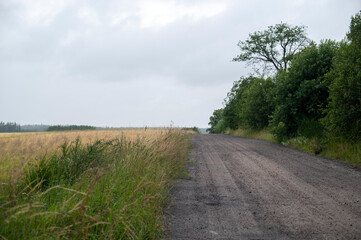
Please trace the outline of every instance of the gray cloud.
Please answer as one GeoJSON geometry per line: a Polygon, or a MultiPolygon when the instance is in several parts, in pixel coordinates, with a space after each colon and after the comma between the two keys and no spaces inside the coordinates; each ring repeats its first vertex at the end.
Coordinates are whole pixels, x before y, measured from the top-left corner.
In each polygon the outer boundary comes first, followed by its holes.
{"type": "Polygon", "coordinates": [[[0,120],[24,123],[77,123],[120,126],[130,125],[135,126],[148,124],[159,125],[166,124],[173,120],[176,124],[206,126],[210,115],[214,109],[222,106],[222,101],[233,82],[251,71],[243,64],[230,62],[232,58],[238,54],[237,44],[238,40],[247,38],[248,34],[282,21],[295,25],[307,25],[309,37],[316,41],[326,38],[341,40],[347,31],[351,16],[361,9],[361,2],[354,0],[340,2],[335,0],[309,1],[305,0],[289,1],[284,0],[266,1],[153,1],[153,5],[144,5],[145,1],[81,1],[83,2],[41,0],[29,2],[19,0],[15,2],[6,0],[0,3],[0,104],[1,111],[0,120]]]}

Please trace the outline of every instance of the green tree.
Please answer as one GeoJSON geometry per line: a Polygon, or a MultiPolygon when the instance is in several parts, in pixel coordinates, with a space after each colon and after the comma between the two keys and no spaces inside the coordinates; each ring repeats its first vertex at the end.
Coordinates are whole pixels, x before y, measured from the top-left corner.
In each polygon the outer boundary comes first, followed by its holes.
{"type": "Polygon", "coordinates": [[[209,133],[216,133],[216,127],[218,123],[223,117],[223,109],[216,109],[218,110],[214,110],[213,114],[210,118],[210,122],[207,124],[210,125],[210,129],[209,127],[206,131],[209,133]]]}
{"type": "Polygon", "coordinates": [[[243,123],[248,127],[255,129],[261,129],[269,125],[269,119],[274,110],[274,105],[273,92],[275,84],[270,78],[266,79],[261,78],[257,78],[252,81],[245,90],[241,99],[239,102],[239,110],[238,114],[243,123]]]}
{"type": "Polygon", "coordinates": [[[325,80],[325,76],[330,70],[333,59],[340,45],[330,39],[322,42],[318,45],[313,43],[295,56],[290,65],[289,72],[281,71],[277,76],[275,91],[276,97],[276,109],[273,115],[272,124],[276,130],[275,134],[284,137],[292,137],[297,135],[299,128],[303,121],[313,124],[316,122],[308,120],[318,120],[324,116],[324,111],[327,104],[328,92],[328,84],[325,80]]]}
{"type": "Polygon", "coordinates": [[[333,136],[345,138],[351,140],[359,140],[361,137],[361,15],[360,13],[351,18],[350,30],[347,36],[348,42],[343,43],[334,60],[333,69],[328,76],[328,79],[330,83],[330,92],[328,109],[326,119],[325,117],[327,127],[333,136]]]}
{"type": "Polygon", "coordinates": [[[243,125],[243,123],[241,119],[239,114],[241,105],[240,104],[244,92],[248,87],[250,83],[256,79],[255,77],[251,76],[247,77],[241,77],[240,80],[234,82],[230,92],[228,94],[227,92],[227,97],[224,101],[224,105],[225,105],[223,113],[223,117],[225,126],[231,129],[235,129],[242,125],[243,125]]]}
{"type": "Polygon", "coordinates": [[[227,127],[225,123],[224,119],[220,119],[222,120],[218,121],[217,126],[216,124],[215,129],[214,133],[224,133],[227,127]]]}
{"type": "Polygon", "coordinates": [[[281,71],[282,70],[287,70],[289,63],[295,54],[303,48],[308,45],[309,41],[305,32],[305,26],[291,26],[285,23],[281,23],[273,26],[269,26],[267,30],[263,31],[259,31],[249,34],[249,38],[244,41],[239,41],[238,45],[242,53],[232,60],[234,61],[241,62],[246,62],[252,65],[257,72],[262,68],[264,74],[271,70],[281,71]]]}

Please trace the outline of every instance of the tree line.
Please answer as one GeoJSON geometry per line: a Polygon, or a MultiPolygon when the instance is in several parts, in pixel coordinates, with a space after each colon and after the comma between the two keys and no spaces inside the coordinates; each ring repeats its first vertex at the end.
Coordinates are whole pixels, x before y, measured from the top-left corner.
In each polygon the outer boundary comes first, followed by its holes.
{"type": "Polygon", "coordinates": [[[0,132],[20,132],[41,131],[61,131],[82,130],[94,130],[97,128],[93,126],[83,125],[56,125],[52,126],[44,125],[27,125],[21,126],[21,125],[14,122],[8,122],[6,123],[1,121],[0,124],[0,132]]]}
{"type": "Polygon", "coordinates": [[[9,122],[5,123],[1,121],[0,124],[0,132],[20,132],[21,130],[21,126],[14,122],[9,122]]]}
{"type": "Polygon", "coordinates": [[[94,130],[97,128],[93,126],[83,125],[55,125],[53,126],[49,126],[47,130],[48,131],[64,131],[81,130],[94,130]]]}
{"type": "Polygon", "coordinates": [[[249,76],[244,76],[234,83],[224,102],[224,108],[215,110],[210,118],[210,128],[206,130],[210,133],[221,133],[229,129],[245,128],[258,129],[269,128],[279,142],[296,136],[345,139],[349,141],[358,141],[361,137],[361,14],[359,13],[352,17],[349,29],[345,39],[339,42],[331,40],[323,40],[319,43],[312,41],[306,37],[306,26],[293,26],[283,23],[268,27],[265,31],[260,31],[250,34],[247,40],[238,42],[241,53],[233,61],[245,62],[252,66],[254,73],[249,76]]]}

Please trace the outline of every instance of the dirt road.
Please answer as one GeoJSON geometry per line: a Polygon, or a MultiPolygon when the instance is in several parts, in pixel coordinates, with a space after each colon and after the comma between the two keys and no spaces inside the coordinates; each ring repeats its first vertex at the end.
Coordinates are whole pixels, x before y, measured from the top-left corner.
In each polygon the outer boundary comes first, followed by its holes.
{"type": "Polygon", "coordinates": [[[247,139],[223,135],[194,135],[193,140],[193,148],[190,158],[190,178],[179,181],[172,192],[170,207],[167,213],[166,235],[168,239],[361,239],[361,171],[335,161],[310,155],[290,148],[260,140],[247,139]]]}

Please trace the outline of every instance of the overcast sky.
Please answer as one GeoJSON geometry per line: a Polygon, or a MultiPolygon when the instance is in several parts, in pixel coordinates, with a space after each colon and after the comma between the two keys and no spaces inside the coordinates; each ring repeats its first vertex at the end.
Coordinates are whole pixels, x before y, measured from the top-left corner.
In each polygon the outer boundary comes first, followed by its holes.
{"type": "Polygon", "coordinates": [[[222,107],[222,103],[233,82],[252,71],[242,64],[230,61],[240,52],[237,46],[238,40],[245,40],[248,34],[281,22],[286,22],[292,25],[306,25],[309,38],[317,42],[326,38],[337,40],[342,40],[348,30],[351,16],[361,10],[361,0],[274,0],[270,1],[250,0],[216,0],[117,0],[102,1],[39,0],[0,0],[0,121],[10,121],[22,124],[85,124],[99,126],[129,127],[144,126],[169,126],[173,120],[175,126],[191,126],[206,127],[213,110],[222,107]]]}

